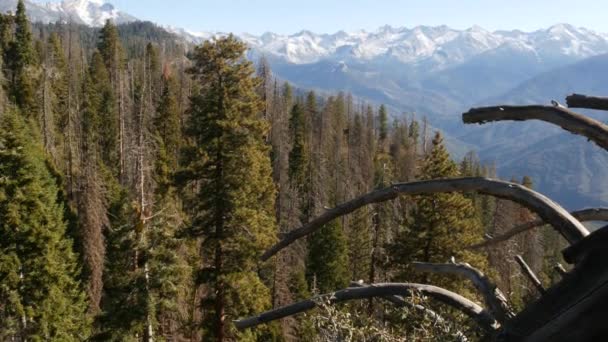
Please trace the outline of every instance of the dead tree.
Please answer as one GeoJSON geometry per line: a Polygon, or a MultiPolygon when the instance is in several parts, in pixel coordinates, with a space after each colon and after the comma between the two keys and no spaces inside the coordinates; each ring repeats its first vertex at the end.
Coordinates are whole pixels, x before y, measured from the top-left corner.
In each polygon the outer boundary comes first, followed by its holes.
{"type": "MultiPolygon", "coordinates": [[[[513,201],[535,212],[541,219],[515,228],[503,236],[490,239],[485,246],[507,239],[521,232],[546,224],[553,226],[571,245],[563,251],[564,259],[575,266],[568,272],[559,271],[563,276],[562,281],[545,290],[538,280],[536,284],[542,296],[514,315],[503,295],[484,274],[467,264],[443,264],[413,263],[418,271],[459,275],[470,279],[483,296],[487,309],[455,293],[431,285],[406,283],[360,285],[290,305],[235,322],[236,328],[245,329],[313,309],[321,299],[326,298],[332,303],[377,297],[383,298],[397,304],[416,291],[459,310],[475,320],[481,328],[488,332],[487,340],[514,341],[589,341],[604,340],[608,335],[608,328],[603,321],[608,312],[608,268],[603,260],[608,256],[608,226],[590,234],[580,221],[608,219],[608,211],[604,209],[590,209],[570,213],[543,195],[517,184],[483,178],[462,178],[396,184],[384,189],[377,190],[337,206],[305,225],[288,233],[262,256],[262,260],[268,259],[297,240],[310,234],[329,222],[370,204],[393,200],[401,195],[413,195],[452,192],[475,192],[513,201]]],[[[552,106],[501,106],[472,109],[462,116],[465,123],[483,123],[509,120],[514,121],[539,120],[555,124],[568,131],[585,137],[608,151],[608,125],[569,110],[554,101],[552,106]]],[[[591,97],[582,95],[573,95],[567,98],[568,106],[592,109],[608,110],[608,98],[591,97]]],[[[522,259],[518,259],[525,273],[532,276],[522,259]]]]}

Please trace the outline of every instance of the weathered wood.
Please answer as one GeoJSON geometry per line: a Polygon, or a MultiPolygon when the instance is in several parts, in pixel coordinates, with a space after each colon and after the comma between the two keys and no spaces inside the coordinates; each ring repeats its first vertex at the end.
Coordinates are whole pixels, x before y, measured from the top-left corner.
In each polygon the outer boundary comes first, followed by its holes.
{"type": "Polygon", "coordinates": [[[316,307],[318,303],[327,299],[333,304],[351,300],[367,299],[377,297],[398,296],[402,296],[406,297],[411,296],[413,292],[419,292],[456,309],[462,312],[474,320],[485,330],[493,333],[499,327],[493,316],[479,305],[455,293],[439,287],[428,285],[409,283],[382,283],[358,288],[349,288],[320,296],[272,310],[266,312],[255,316],[238,320],[234,322],[235,326],[241,330],[280,319],[310,310],[316,307]]]}
{"type": "Polygon", "coordinates": [[[567,103],[568,107],[573,108],[580,108],[602,110],[608,110],[608,97],[602,97],[590,96],[579,94],[572,94],[566,98],[567,103]]]}
{"type": "Polygon", "coordinates": [[[484,273],[468,264],[461,263],[447,264],[440,264],[415,262],[411,264],[415,270],[422,272],[457,275],[469,279],[475,287],[482,295],[488,309],[498,322],[502,324],[515,316],[513,311],[503,293],[491,281],[484,273]]]}
{"type": "Polygon", "coordinates": [[[545,196],[519,184],[484,178],[461,178],[459,179],[451,179],[435,180],[396,184],[386,188],[374,191],[333,208],[303,226],[288,233],[276,244],[264,253],[261,259],[265,261],[300,238],[310,234],[336,218],[346,215],[366,205],[392,200],[401,195],[419,195],[452,192],[475,192],[500,198],[508,199],[518,203],[536,213],[546,222],[551,225],[571,243],[575,243],[589,234],[586,228],[563,208],[545,196]]]}
{"type": "Polygon", "coordinates": [[[516,121],[539,120],[554,124],[574,134],[581,135],[596,143],[599,146],[608,150],[608,126],[596,120],[574,112],[566,108],[559,106],[546,106],[535,105],[531,106],[498,106],[478,108],[473,108],[468,112],[463,114],[463,122],[469,124],[475,123],[484,124],[488,122],[503,121],[516,121]]]}
{"type": "Polygon", "coordinates": [[[515,256],[516,261],[519,265],[521,269],[523,274],[525,275],[534,286],[541,295],[545,294],[546,292],[545,288],[544,287],[541,282],[536,275],[525,261],[520,255],[515,256]]]}
{"type": "MultiPolygon", "coordinates": [[[[467,247],[469,249],[478,249],[491,246],[508,240],[517,235],[536,228],[541,227],[546,224],[543,220],[535,220],[517,226],[503,234],[493,237],[491,237],[484,242],[467,247]]],[[[572,212],[571,215],[581,222],[596,221],[608,221],[608,208],[594,208],[590,209],[585,209],[572,212]]]]}

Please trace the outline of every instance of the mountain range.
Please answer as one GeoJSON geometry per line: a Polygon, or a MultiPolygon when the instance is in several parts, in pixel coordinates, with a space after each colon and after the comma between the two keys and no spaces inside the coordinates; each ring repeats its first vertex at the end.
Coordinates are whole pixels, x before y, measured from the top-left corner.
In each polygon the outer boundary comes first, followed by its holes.
{"type": "MultiPolygon", "coordinates": [[[[602,75],[608,75],[608,34],[566,24],[558,24],[529,33],[518,30],[492,32],[476,26],[463,30],[442,26],[419,26],[411,28],[385,26],[373,31],[337,32],[329,35],[303,31],[290,35],[267,33],[261,35],[237,34],[239,38],[248,43],[252,60],[265,55],[276,75],[302,88],[326,91],[350,91],[354,96],[376,103],[386,103],[395,117],[404,113],[427,117],[431,125],[446,132],[452,151],[459,155],[470,149],[476,149],[483,160],[496,162],[501,176],[505,178],[532,175],[538,189],[570,208],[608,205],[608,177],[602,172],[608,168],[608,155],[578,137],[570,135],[546,124],[533,122],[492,124],[480,127],[464,127],[459,114],[476,105],[547,103],[552,99],[561,100],[570,93],[577,92],[608,96],[608,83],[602,75]]],[[[138,20],[133,16],[122,12],[101,0],[66,0],[60,3],[41,3],[25,1],[31,20],[43,22],[70,21],[91,26],[101,26],[108,18],[119,24],[138,20]]],[[[194,44],[224,32],[193,32],[183,28],[164,27],[183,40],[194,44]]],[[[17,0],[0,0],[0,11],[14,10],[17,0]]],[[[589,113],[601,119],[605,114],[589,113]]]]}
{"type": "MultiPolygon", "coordinates": [[[[25,0],[26,9],[32,21],[45,23],[66,22],[70,22],[98,27],[103,25],[107,20],[111,20],[118,24],[136,21],[135,17],[117,10],[113,5],[102,0],[65,0],[61,2],[52,2],[42,3],[29,0],[25,0]]],[[[5,13],[10,11],[14,13],[18,0],[0,0],[0,12],[5,13]]]]}

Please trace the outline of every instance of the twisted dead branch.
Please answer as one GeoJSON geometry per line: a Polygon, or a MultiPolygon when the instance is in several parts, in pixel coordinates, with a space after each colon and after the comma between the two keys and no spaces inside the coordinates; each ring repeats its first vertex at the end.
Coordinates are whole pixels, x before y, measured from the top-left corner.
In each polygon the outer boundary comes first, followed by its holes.
{"type": "Polygon", "coordinates": [[[383,283],[379,284],[375,284],[364,287],[350,288],[319,296],[314,298],[271,310],[255,316],[238,320],[234,322],[235,326],[240,330],[277,320],[311,310],[317,306],[319,302],[326,298],[333,304],[353,300],[367,299],[371,298],[393,296],[410,297],[414,291],[430,297],[454,308],[462,312],[479,324],[482,329],[491,332],[495,332],[499,326],[493,316],[479,305],[455,293],[439,287],[428,285],[409,283],[383,283]]]}
{"type": "Polygon", "coordinates": [[[596,120],[574,112],[562,106],[549,106],[533,105],[531,106],[499,106],[476,108],[471,109],[469,112],[463,114],[463,122],[467,124],[471,124],[475,123],[482,124],[499,121],[516,121],[539,120],[554,124],[572,133],[586,137],[608,151],[608,126],[596,120]]]}
{"type": "Polygon", "coordinates": [[[575,243],[589,234],[588,230],[562,207],[543,195],[519,184],[484,178],[461,178],[459,179],[451,179],[435,180],[396,184],[386,188],[374,191],[333,208],[299,228],[287,233],[282,239],[263,254],[261,259],[265,261],[300,238],[310,234],[336,218],[346,215],[366,205],[393,200],[400,195],[419,195],[452,192],[474,192],[514,201],[536,213],[546,222],[551,225],[571,243],[575,243]]]}

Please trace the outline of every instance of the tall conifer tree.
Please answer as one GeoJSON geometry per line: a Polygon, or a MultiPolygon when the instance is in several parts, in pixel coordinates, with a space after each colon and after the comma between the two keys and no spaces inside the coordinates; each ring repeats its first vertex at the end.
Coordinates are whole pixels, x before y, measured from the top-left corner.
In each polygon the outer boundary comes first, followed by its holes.
{"type": "Polygon", "coordinates": [[[37,137],[19,116],[10,113],[3,115],[0,124],[0,237],[0,322],[0,340],[41,340],[82,341],[88,337],[88,321],[85,314],[86,307],[85,296],[77,279],[79,275],[76,256],[72,248],[72,242],[66,235],[66,225],[63,206],[59,196],[58,181],[50,170],[42,149],[35,141],[37,137]]]}
{"type": "MultiPolygon", "coordinates": [[[[403,280],[428,283],[430,281],[435,284],[457,290],[463,286],[464,282],[455,282],[444,277],[432,277],[416,274],[408,265],[413,261],[446,263],[454,256],[457,261],[466,262],[483,269],[487,263],[485,257],[463,249],[462,247],[476,243],[483,235],[483,230],[472,201],[459,193],[446,193],[444,194],[424,195],[416,197],[416,207],[413,213],[411,221],[392,246],[393,263],[399,273],[398,280],[403,280]]],[[[421,180],[441,179],[459,177],[458,167],[451,159],[444,145],[442,135],[438,132],[435,136],[432,143],[432,150],[422,163],[421,180]]]]}
{"type": "Polygon", "coordinates": [[[198,193],[192,208],[194,215],[192,222],[191,232],[202,239],[201,250],[206,266],[200,273],[200,281],[206,290],[203,302],[203,319],[205,331],[205,340],[223,341],[233,339],[243,341],[254,340],[261,330],[244,333],[236,333],[228,322],[232,319],[262,310],[270,306],[270,292],[257,273],[258,256],[275,240],[276,228],[274,214],[275,189],[271,177],[272,172],[268,147],[264,144],[269,125],[259,117],[264,107],[255,91],[259,80],[253,77],[253,66],[243,57],[247,47],[231,35],[214,41],[208,41],[196,48],[191,73],[200,86],[200,92],[192,97],[192,106],[186,132],[194,145],[185,150],[186,156],[185,168],[179,180],[197,183],[198,193]]]}

